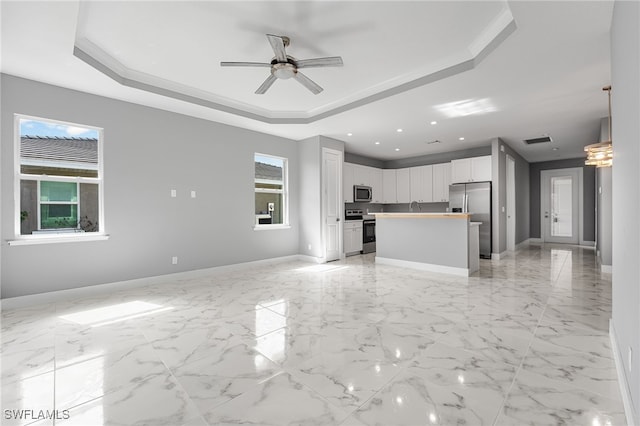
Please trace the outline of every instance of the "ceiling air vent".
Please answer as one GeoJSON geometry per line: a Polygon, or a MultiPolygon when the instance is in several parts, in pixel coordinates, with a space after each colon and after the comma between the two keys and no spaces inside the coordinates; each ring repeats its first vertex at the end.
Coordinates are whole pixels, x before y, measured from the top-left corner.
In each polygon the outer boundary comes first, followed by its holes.
{"type": "Polygon", "coordinates": [[[534,144],[545,143],[552,142],[552,139],[548,136],[544,136],[542,137],[527,139],[525,139],[524,142],[529,145],[534,144]]]}
{"type": "Polygon", "coordinates": [[[439,140],[434,140],[432,141],[427,141],[426,144],[438,144],[442,142],[439,140]]]}

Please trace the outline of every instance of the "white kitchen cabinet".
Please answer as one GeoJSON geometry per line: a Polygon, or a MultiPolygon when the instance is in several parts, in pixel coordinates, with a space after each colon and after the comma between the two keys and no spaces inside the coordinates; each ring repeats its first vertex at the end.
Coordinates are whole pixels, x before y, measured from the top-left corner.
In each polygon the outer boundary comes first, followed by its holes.
{"type": "Polygon", "coordinates": [[[362,221],[345,221],[343,228],[343,248],[345,254],[354,253],[360,252],[362,250],[363,240],[363,225],[362,221]]]}
{"type": "Polygon", "coordinates": [[[385,204],[397,203],[397,175],[395,169],[382,169],[383,187],[383,193],[382,197],[385,204]]]}
{"type": "Polygon", "coordinates": [[[370,183],[371,178],[370,167],[359,165],[354,165],[354,184],[357,185],[371,186],[370,183]]]}
{"type": "Polygon", "coordinates": [[[409,187],[410,193],[410,201],[416,201],[421,203],[433,201],[433,165],[423,166],[413,167],[409,169],[410,173],[410,183],[409,187]]]}
{"type": "Polygon", "coordinates": [[[433,164],[433,202],[449,202],[449,186],[451,183],[451,163],[433,164]]]}
{"type": "Polygon", "coordinates": [[[410,168],[405,168],[403,169],[396,169],[396,195],[397,203],[411,203],[410,180],[410,168]]]}
{"type": "Polygon", "coordinates": [[[353,203],[353,198],[354,174],[356,165],[349,163],[343,163],[343,196],[344,202],[349,203],[353,203]]]}
{"type": "Polygon", "coordinates": [[[382,169],[375,168],[371,168],[371,172],[372,202],[375,203],[383,203],[383,173],[382,169]]]}
{"type": "Polygon", "coordinates": [[[452,183],[462,183],[473,182],[490,181],[492,177],[491,168],[491,156],[483,156],[477,157],[453,160],[451,162],[451,179],[452,183]]]}
{"type": "Polygon", "coordinates": [[[451,177],[452,183],[462,183],[471,182],[471,161],[468,157],[464,159],[451,160],[451,177]]]}
{"type": "Polygon", "coordinates": [[[491,181],[492,177],[492,169],[491,165],[492,161],[492,156],[483,156],[481,157],[475,157],[471,158],[471,177],[472,181],[476,182],[485,181],[491,181]]]}

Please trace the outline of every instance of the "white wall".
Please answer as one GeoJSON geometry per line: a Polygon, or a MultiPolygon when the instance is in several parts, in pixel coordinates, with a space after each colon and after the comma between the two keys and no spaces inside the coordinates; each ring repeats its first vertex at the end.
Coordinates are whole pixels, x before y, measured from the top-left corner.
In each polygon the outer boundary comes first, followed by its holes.
{"type": "Polygon", "coordinates": [[[615,1],[611,32],[612,100],[612,137],[614,152],[614,164],[612,169],[613,191],[613,282],[612,325],[618,352],[623,364],[622,372],[631,402],[631,413],[637,425],[640,405],[640,356],[640,255],[640,228],[639,224],[640,198],[640,137],[640,69],[640,3],[627,1],[615,1]],[[629,366],[628,352],[630,347],[634,352],[629,366]]]}
{"type": "Polygon", "coordinates": [[[299,167],[297,142],[199,119],[9,76],[2,74],[1,111],[1,178],[2,298],[66,289],[297,254],[298,250],[298,222],[299,167]],[[104,128],[104,181],[106,229],[111,238],[107,241],[20,246],[7,246],[6,241],[14,238],[13,160],[14,156],[13,122],[15,113],[77,123],[104,128]],[[255,151],[289,158],[290,206],[291,229],[254,232],[254,155],[255,151]],[[179,256],[179,265],[171,265],[171,256],[179,256]],[[178,198],[170,198],[170,189],[177,189],[178,198]],[[197,199],[191,199],[188,195],[191,190],[197,191],[197,199]]]}
{"type": "Polygon", "coordinates": [[[300,226],[299,253],[320,259],[324,259],[324,238],[322,234],[322,201],[321,197],[322,185],[322,147],[344,152],[344,142],[322,136],[316,136],[299,142],[299,154],[298,158],[300,166],[300,186],[302,190],[300,196],[300,226]]]}

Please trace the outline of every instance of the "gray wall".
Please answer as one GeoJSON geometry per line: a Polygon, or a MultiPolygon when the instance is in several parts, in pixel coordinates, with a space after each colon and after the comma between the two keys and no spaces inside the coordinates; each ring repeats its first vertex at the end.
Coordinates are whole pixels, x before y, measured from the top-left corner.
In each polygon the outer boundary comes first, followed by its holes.
{"type": "Polygon", "coordinates": [[[640,207],[640,122],[640,78],[640,2],[615,1],[611,32],[612,76],[612,138],[614,150],[614,164],[612,169],[613,191],[613,260],[612,325],[623,366],[622,374],[626,379],[626,385],[630,392],[633,413],[636,425],[640,419],[640,375],[638,371],[640,364],[640,230],[638,218],[640,207]],[[629,366],[628,353],[629,347],[633,350],[632,362],[629,366]]]}
{"type": "Polygon", "coordinates": [[[612,168],[607,167],[605,168],[600,168],[596,170],[596,215],[597,219],[596,230],[596,250],[601,264],[611,266],[612,264],[612,168]]]}
{"type": "Polygon", "coordinates": [[[395,160],[388,160],[384,162],[383,168],[388,169],[394,169],[403,168],[426,165],[450,162],[451,160],[481,156],[491,155],[491,146],[487,144],[487,146],[447,152],[426,155],[414,157],[395,160]]]}
{"type": "Polygon", "coordinates": [[[507,243],[506,232],[507,228],[506,207],[506,155],[509,154],[515,161],[516,206],[516,236],[515,240],[516,244],[528,239],[530,226],[529,199],[530,184],[529,179],[529,163],[500,138],[495,138],[492,143],[492,253],[498,254],[507,250],[507,243]]]}
{"type": "Polygon", "coordinates": [[[1,112],[2,200],[2,298],[66,289],[297,254],[298,250],[298,201],[300,174],[297,142],[160,110],[43,84],[2,74],[1,112]],[[104,128],[104,160],[105,226],[110,237],[108,241],[19,246],[6,246],[6,241],[14,238],[13,155],[13,128],[14,112],[104,128]],[[254,232],[254,158],[255,151],[289,158],[290,229],[254,232]],[[197,199],[188,198],[189,190],[197,190],[197,199]],[[179,265],[171,265],[171,256],[179,256],[179,265]],[[177,189],[178,198],[170,198],[170,189],[177,189]]]}
{"type": "Polygon", "coordinates": [[[544,162],[530,163],[530,238],[541,238],[540,219],[540,179],[542,170],[548,170],[579,167],[583,167],[583,241],[595,241],[595,167],[584,165],[585,158],[577,158],[544,162]]]}
{"type": "Polygon", "coordinates": [[[345,152],[344,155],[344,162],[356,164],[378,168],[384,168],[384,160],[375,159],[356,154],[345,152]]]}

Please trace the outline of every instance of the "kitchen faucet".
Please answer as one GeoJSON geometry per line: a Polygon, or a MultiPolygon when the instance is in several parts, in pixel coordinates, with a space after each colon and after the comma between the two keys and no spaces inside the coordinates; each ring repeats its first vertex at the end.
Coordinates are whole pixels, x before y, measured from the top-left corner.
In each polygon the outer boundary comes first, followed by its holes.
{"type": "Polygon", "coordinates": [[[417,206],[419,210],[420,211],[421,211],[421,207],[419,203],[416,201],[411,201],[409,207],[410,212],[413,212],[413,204],[415,203],[417,206]]]}

